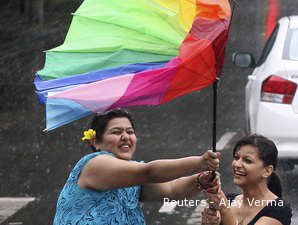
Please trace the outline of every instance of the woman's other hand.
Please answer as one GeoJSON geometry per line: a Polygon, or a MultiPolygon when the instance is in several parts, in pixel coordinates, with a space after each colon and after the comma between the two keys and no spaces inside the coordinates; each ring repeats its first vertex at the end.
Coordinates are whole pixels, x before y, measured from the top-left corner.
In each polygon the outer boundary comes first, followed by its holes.
{"type": "Polygon", "coordinates": [[[215,193],[204,191],[205,196],[208,200],[210,206],[211,204],[212,208],[216,209],[220,211],[230,207],[227,199],[224,193],[220,187],[216,193],[215,193]]]}
{"type": "Polygon", "coordinates": [[[219,225],[221,220],[220,218],[220,214],[218,210],[208,209],[210,208],[205,208],[203,212],[202,213],[202,225],[219,225]]]}
{"type": "Polygon", "coordinates": [[[217,193],[220,188],[220,184],[219,173],[214,174],[214,172],[212,171],[206,171],[199,173],[197,176],[197,186],[198,188],[206,191],[206,192],[213,193],[213,194],[217,193]]]}

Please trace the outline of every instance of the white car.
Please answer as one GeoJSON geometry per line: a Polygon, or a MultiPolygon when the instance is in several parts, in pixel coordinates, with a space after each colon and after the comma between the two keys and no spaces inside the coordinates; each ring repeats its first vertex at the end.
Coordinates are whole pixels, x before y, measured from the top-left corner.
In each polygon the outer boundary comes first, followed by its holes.
{"type": "Polygon", "coordinates": [[[281,162],[281,166],[285,169],[293,169],[298,162],[298,90],[297,86],[298,82],[298,16],[288,16],[280,19],[265,46],[259,60],[256,64],[251,53],[233,53],[233,60],[234,64],[240,67],[253,67],[254,71],[248,78],[248,82],[246,86],[246,97],[245,101],[246,107],[246,117],[247,131],[250,133],[255,133],[263,135],[273,140],[277,145],[279,152],[279,158],[281,162]]]}

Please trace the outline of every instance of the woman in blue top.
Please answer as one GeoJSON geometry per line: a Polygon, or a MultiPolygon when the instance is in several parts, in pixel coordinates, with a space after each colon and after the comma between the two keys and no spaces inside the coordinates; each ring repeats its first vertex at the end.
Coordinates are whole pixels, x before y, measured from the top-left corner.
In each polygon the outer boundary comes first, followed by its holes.
{"type": "Polygon", "coordinates": [[[121,109],[117,109],[100,115],[96,115],[91,124],[91,129],[85,132],[85,137],[82,139],[88,140],[88,142],[95,152],[85,156],[76,164],[69,177],[58,199],[56,213],[54,220],[54,225],[138,225],[145,224],[144,217],[138,201],[163,200],[164,198],[175,199],[184,199],[192,196],[198,193],[203,185],[209,191],[213,192],[217,190],[218,186],[218,181],[214,180],[210,183],[211,176],[207,172],[199,176],[198,173],[204,170],[217,170],[219,165],[219,154],[211,151],[208,151],[201,156],[196,156],[170,160],[158,160],[147,163],[137,162],[131,160],[135,152],[137,139],[135,134],[133,121],[129,113],[121,109]]]}

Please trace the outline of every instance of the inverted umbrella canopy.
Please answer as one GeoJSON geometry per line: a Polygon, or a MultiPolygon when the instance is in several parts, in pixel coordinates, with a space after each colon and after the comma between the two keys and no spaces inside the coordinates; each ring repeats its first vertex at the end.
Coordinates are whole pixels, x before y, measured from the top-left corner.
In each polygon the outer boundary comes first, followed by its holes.
{"type": "Polygon", "coordinates": [[[46,104],[47,130],[53,129],[93,113],[103,112],[112,108],[142,105],[159,105],[186,94],[203,88],[213,83],[222,67],[225,47],[227,40],[231,12],[228,0],[128,0],[124,2],[119,0],[85,0],[75,13],[67,35],[63,44],[46,52],[46,62],[44,68],[37,72],[35,80],[36,91],[41,101],[46,104]]]}

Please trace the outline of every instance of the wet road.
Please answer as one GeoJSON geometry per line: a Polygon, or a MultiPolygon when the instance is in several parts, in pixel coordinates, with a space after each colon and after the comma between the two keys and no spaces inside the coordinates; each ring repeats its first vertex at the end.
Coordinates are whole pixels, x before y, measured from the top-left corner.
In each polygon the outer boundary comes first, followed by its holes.
{"type": "MultiPolygon", "coordinates": [[[[86,128],[88,119],[84,119],[71,125],[56,130],[47,134],[41,132],[44,127],[44,111],[37,103],[33,90],[31,73],[42,66],[43,57],[41,50],[51,48],[64,38],[61,31],[57,37],[57,24],[48,27],[47,33],[32,34],[36,39],[37,48],[26,48],[31,39],[21,41],[17,47],[25,49],[18,54],[11,53],[0,58],[1,68],[8,68],[9,74],[4,73],[1,69],[0,91],[1,95],[0,160],[0,196],[33,196],[40,199],[22,210],[7,222],[22,221],[24,225],[38,225],[51,224],[57,196],[65,180],[69,170],[80,157],[90,150],[80,142],[81,131],[86,128]]],[[[185,96],[160,107],[136,107],[131,110],[136,120],[139,143],[136,158],[148,161],[160,158],[175,158],[202,153],[211,146],[211,124],[212,88],[207,88],[202,91],[185,96]]],[[[248,0],[240,0],[234,17],[228,46],[226,52],[225,64],[219,86],[218,111],[218,139],[227,132],[232,131],[241,134],[244,128],[244,87],[250,70],[236,68],[231,64],[231,54],[236,51],[250,51],[258,58],[264,42],[264,28],[267,6],[266,1],[248,0]]],[[[194,208],[177,207],[175,212],[171,215],[157,213],[161,204],[151,204],[145,203],[144,209],[148,224],[185,224],[194,208]]],[[[297,177],[298,169],[294,171],[280,174],[285,192],[285,199],[292,203],[294,210],[294,215],[298,216],[298,198],[296,194],[298,184],[297,177]]],[[[223,185],[228,192],[234,188],[229,177],[230,152],[226,151],[223,156],[222,167],[223,185]]],[[[298,14],[298,2],[294,0],[286,0],[281,6],[281,15],[298,14]]]]}

